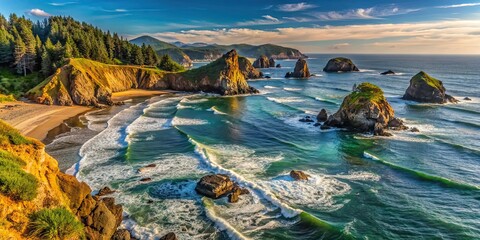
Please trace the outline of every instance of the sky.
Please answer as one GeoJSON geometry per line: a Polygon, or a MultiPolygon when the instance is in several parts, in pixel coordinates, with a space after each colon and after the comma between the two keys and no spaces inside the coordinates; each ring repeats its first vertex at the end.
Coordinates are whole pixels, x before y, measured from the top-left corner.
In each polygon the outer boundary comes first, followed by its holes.
{"type": "Polygon", "coordinates": [[[213,1],[187,0],[177,1],[167,0],[0,0],[0,14],[7,16],[12,13],[23,15],[36,21],[54,15],[71,16],[78,20],[87,22],[106,30],[117,33],[129,39],[144,35],[149,35],[168,42],[180,41],[187,43],[199,42],[223,44],[245,43],[257,45],[269,43],[292,47],[307,53],[375,53],[424,54],[480,54],[480,1],[454,0],[345,0],[325,1],[287,0],[273,1],[269,0],[213,1]]]}

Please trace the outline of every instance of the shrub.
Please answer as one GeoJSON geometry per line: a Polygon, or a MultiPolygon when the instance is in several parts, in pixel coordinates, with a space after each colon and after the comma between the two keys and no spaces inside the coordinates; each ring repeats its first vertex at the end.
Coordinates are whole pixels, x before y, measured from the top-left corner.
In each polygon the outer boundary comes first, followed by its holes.
{"type": "Polygon", "coordinates": [[[12,94],[8,95],[0,94],[0,103],[7,102],[15,101],[15,99],[13,95],[12,94]]]}
{"type": "Polygon", "coordinates": [[[9,152],[2,150],[0,150],[0,166],[11,165],[24,166],[26,165],[25,161],[9,152]]]}
{"type": "Polygon", "coordinates": [[[0,192],[7,196],[8,196],[15,200],[24,200],[28,201],[33,199],[37,196],[38,180],[33,175],[22,170],[19,166],[6,161],[2,160],[2,165],[0,165],[0,192]]]}
{"type": "Polygon", "coordinates": [[[41,239],[82,239],[84,236],[84,232],[82,223],[78,221],[76,217],[69,211],[62,207],[60,208],[48,209],[44,209],[39,211],[35,213],[30,216],[29,231],[30,235],[37,237],[41,239]]]}

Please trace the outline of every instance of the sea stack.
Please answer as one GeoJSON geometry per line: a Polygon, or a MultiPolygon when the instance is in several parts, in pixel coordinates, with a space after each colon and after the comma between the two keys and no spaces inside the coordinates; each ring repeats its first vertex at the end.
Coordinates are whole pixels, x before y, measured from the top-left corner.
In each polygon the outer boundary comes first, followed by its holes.
{"type": "Polygon", "coordinates": [[[296,63],[294,70],[294,72],[287,72],[285,76],[285,78],[307,78],[311,76],[310,71],[309,73],[308,65],[305,59],[301,58],[303,59],[298,59],[298,61],[296,63]]]}
{"type": "Polygon", "coordinates": [[[269,68],[270,66],[270,61],[267,56],[263,55],[262,55],[254,61],[253,66],[253,67],[258,68],[269,68]]]}
{"type": "Polygon", "coordinates": [[[411,78],[409,87],[407,89],[402,99],[411,100],[424,103],[439,103],[441,104],[449,102],[459,102],[455,98],[445,93],[446,90],[441,81],[430,76],[422,71],[411,78]]]}
{"type": "Polygon", "coordinates": [[[264,77],[263,73],[254,67],[253,67],[251,63],[247,58],[239,56],[238,58],[239,66],[239,67],[246,79],[255,79],[262,78],[264,77]]]}
{"type": "Polygon", "coordinates": [[[354,63],[350,59],[342,57],[338,57],[336,58],[330,59],[327,64],[324,68],[323,71],[328,72],[346,72],[359,71],[359,70],[354,63]]]}
{"type": "Polygon", "coordinates": [[[401,129],[406,129],[401,120],[394,117],[394,110],[387,101],[383,94],[383,91],[377,86],[370,83],[362,83],[350,94],[344,98],[344,100],[339,110],[328,118],[324,125],[328,126],[346,128],[353,131],[360,132],[372,132],[376,135],[389,136],[392,135],[384,130],[388,128],[401,129]]]}

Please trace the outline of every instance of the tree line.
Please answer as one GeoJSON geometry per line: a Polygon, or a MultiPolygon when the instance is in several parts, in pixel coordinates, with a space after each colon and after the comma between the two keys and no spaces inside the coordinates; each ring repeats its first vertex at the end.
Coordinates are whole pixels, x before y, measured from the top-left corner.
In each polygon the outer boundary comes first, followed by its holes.
{"type": "MultiPolygon", "coordinates": [[[[148,65],[161,67],[166,65],[170,66],[174,63],[167,64],[161,61],[151,46],[138,46],[119,36],[115,33],[105,32],[98,28],[84,22],[77,21],[70,17],[53,16],[41,21],[34,22],[26,18],[11,14],[8,20],[0,14],[0,66],[7,66],[15,69],[18,74],[25,74],[39,71],[43,76],[48,76],[54,73],[56,69],[64,65],[67,58],[85,58],[105,63],[116,64],[148,65]]],[[[166,61],[173,61],[168,57],[161,57],[166,61]]]]}

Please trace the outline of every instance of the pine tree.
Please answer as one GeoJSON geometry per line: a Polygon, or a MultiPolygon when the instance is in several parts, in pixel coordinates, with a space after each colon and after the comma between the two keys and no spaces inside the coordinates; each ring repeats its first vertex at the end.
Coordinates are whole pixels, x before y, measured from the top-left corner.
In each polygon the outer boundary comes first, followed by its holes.
{"type": "Polygon", "coordinates": [[[9,34],[7,30],[3,28],[5,26],[0,25],[0,64],[8,64],[12,62],[13,60],[13,56],[12,47],[13,35],[9,34]]]}
{"type": "Polygon", "coordinates": [[[52,74],[52,62],[50,56],[50,55],[44,45],[42,48],[42,55],[41,68],[41,72],[44,76],[48,76],[52,74]]]}
{"type": "Polygon", "coordinates": [[[131,62],[129,63],[136,65],[143,65],[144,63],[144,59],[141,47],[135,46],[134,45],[131,57],[131,62]]]}

